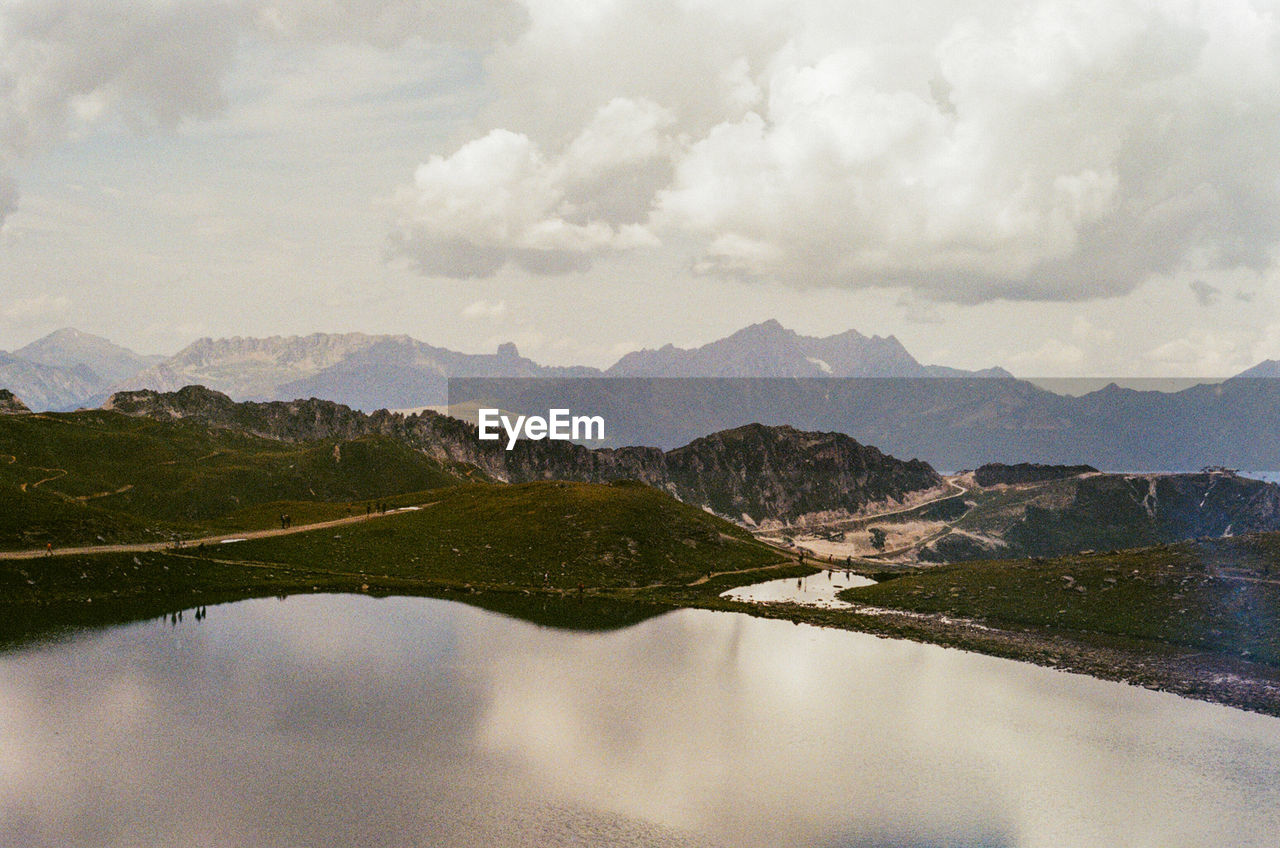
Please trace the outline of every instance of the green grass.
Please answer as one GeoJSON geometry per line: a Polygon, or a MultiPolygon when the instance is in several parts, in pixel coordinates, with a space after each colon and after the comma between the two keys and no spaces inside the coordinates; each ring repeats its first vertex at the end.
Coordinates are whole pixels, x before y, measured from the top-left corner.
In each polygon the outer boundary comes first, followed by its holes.
{"type": "Polygon", "coordinates": [[[1109,553],[1043,559],[978,562],[939,567],[872,586],[844,591],[841,596],[856,602],[897,609],[975,618],[999,625],[1023,625],[1146,640],[1211,651],[1280,666],[1280,534],[1260,534],[1239,538],[1185,543],[1109,553]]]}
{"type": "Polygon", "coordinates": [[[474,469],[446,466],[391,439],[377,437],[292,444],[216,429],[190,421],[155,422],[105,411],[0,417],[0,549],[36,548],[50,542],[58,546],[159,539],[176,532],[184,535],[271,526],[286,511],[295,521],[336,517],[364,508],[352,503],[458,484],[460,479],[481,477],[474,469]]]}
{"type": "MultiPolygon", "coordinates": [[[[0,641],[21,641],[66,627],[119,623],[191,607],[258,596],[321,591],[449,597],[544,624],[589,629],[626,626],[697,596],[709,596],[730,586],[791,573],[796,567],[737,527],[639,483],[593,484],[545,482],[518,485],[470,484],[435,491],[433,505],[341,527],[250,541],[161,552],[53,556],[0,562],[0,641]],[[724,574],[696,587],[687,586],[708,574],[760,568],[738,576],[724,574]]],[[[414,497],[389,498],[394,507],[414,497]]]]}
{"type": "Polygon", "coordinates": [[[782,559],[738,527],[639,483],[600,484],[540,482],[515,485],[472,484],[441,491],[436,504],[366,523],[228,545],[218,554],[226,558],[457,583],[568,589],[636,588],[658,583],[688,583],[709,573],[761,567],[782,559]]]}

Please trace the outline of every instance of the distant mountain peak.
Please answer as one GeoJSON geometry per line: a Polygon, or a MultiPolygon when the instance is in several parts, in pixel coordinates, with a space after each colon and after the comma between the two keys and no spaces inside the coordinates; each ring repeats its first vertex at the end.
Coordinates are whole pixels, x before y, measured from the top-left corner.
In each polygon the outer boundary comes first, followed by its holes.
{"type": "Polygon", "coordinates": [[[21,375],[15,373],[16,365],[10,365],[9,384],[19,389],[22,395],[41,409],[71,407],[104,390],[112,384],[130,377],[162,360],[161,356],[144,356],[101,337],[67,326],[51,333],[14,352],[16,360],[27,363],[27,371],[21,375]]]}
{"type": "Polygon", "coordinates": [[[1234,376],[1232,379],[1267,379],[1280,378],[1280,361],[1272,359],[1266,359],[1234,376]]]}
{"type": "Polygon", "coordinates": [[[893,337],[868,337],[854,329],[826,337],[805,336],[784,326],[775,318],[742,328],[726,337],[692,349],[678,348],[669,344],[657,349],[646,349],[625,355],[605,373],[614,376],[657,377],[780,377],[796,378],[819,377],[928,377],[928,371],[893,337]]]}

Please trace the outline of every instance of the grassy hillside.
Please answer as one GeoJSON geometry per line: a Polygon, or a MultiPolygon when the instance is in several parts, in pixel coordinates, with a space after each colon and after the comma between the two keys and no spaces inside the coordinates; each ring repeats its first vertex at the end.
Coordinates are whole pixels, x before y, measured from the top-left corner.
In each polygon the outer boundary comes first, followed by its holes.
{"type": "Polygon", "coordinates": [[[1148,640],[1280,665],[1280,534],[1270,533],[1099,554],[1080,555],[1051,559],[992,561],[944,566],[841,594],[850,601],[895,609],[976,618],[998,625],[1024,625],[1148,640]]]}
{"type": "Polygon", "coordinates": [[[219,555],[229,559],[322,567],[335,570],[502,586],[628,588],[660,583],[686,583],[714,572],[760,567],[780,560],[777,553],[755,541],[746,531],[647,486],[630,482],[607,484],[544,482],[513,485],[468,485],[442,492],[439,501],[414,511],[333,531],[318,531],[228,545],[219,555]]]}
{"type": "Polygon", "coordinates": [[[0,549],[140,540],[184,533],[270,526],[285,511],[297,522],[340,516],[356,509],[351,502],[456,484],[468,472],[443,465],[393,440],[380,437],[287,444],[184,421],[156,422],[103,411],[0,417],[0,549]]]}
{"type": "Polygon", "coordinates": [[[579,627],[621,626],[671,606],[660,586],[690,591],[689,582],[707,589],[706,575],[743,571],[738,583],[792,574],[796,566],[737,527],[639,483],[591,484],[547,482],[516,485],[468,484],[439,490],[419,509],[380,515],[354,524],[256,540],[169,551],[58,556],[0,562],[0,640],[21,639],[62,626],[123,621],[245,597],[315,591],[340,591],[450,596],[537,621],[579,627]]]}

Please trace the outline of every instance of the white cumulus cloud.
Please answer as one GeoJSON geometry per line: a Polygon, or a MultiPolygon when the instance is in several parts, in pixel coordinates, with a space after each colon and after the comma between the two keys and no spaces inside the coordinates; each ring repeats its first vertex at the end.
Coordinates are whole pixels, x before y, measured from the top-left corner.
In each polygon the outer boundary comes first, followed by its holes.
{"type": "Polygon", "coordinates": [[[605,104],[591,122],[557,155],[547,156],[529,136],[500,128],[470,142],[448,157],[435,156],[417,169],[413,185],[400,190],[392,202],[398,219],[392,237],[393,253],[407,258],[424,273],[456,277],[485,277],[509,262],[538,273],[563,273],[588,267],[593,256],[656,244],[656,240],[639,219],[661,178],[669,173],[668,142],[663,131],[671,117],[652,103],[616,99],[605,104]]]}
{"type": "Polygon", "coordinates": [[[494,51],[486,67],[498,96],[484,116],[492,129],[451,156],[429,160],[400,201],[414,198],[396,227],[396,245],[428,274],[485,275],[508,262],[551,273],[585,266],[596,255],[639,243],[591,200],[619,185],[619,178],[591,179],[601,168],[576,152],[610,103],[641,104],[670,120],[656,127],[637,178],[624,182],[629,220],[649,236],[689,251],[693,268],[706,273],[780,280],[798,286],[905,285],[934,300],[1079,299],[1122,293],[1193,263],[1203,270],[1269,267],[1280,240],[1280,6],[1271,0],[1194,3],[1177,0],[1054,0],[1014,5],[976,0],[921,0],[908,16],[889,4],[824,0],[528,1],[529,24],[520,37],[494,51]]]}

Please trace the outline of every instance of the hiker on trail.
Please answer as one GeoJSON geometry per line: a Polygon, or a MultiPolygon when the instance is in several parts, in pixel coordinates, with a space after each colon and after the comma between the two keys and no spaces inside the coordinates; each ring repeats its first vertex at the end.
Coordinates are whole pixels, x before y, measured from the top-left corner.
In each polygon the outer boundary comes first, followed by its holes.
{"type": "Polygon", "coordinates": [[[284,517],[285,525],[286,530],[291,527],[292,520],[290,515],[286,514],[284,517]]]}
{"type": "Polygon", "coordinates": [[[47,543],[46,550],[46,556],[53,556],[53,547],[51,542],[47,543]]]}
{"type": "Polygon", "coordinates": [[[281,514],[279,519],[280,521],[280,526],[282,530],[286,528],[286,516],[283,514],[281,514]]]}

